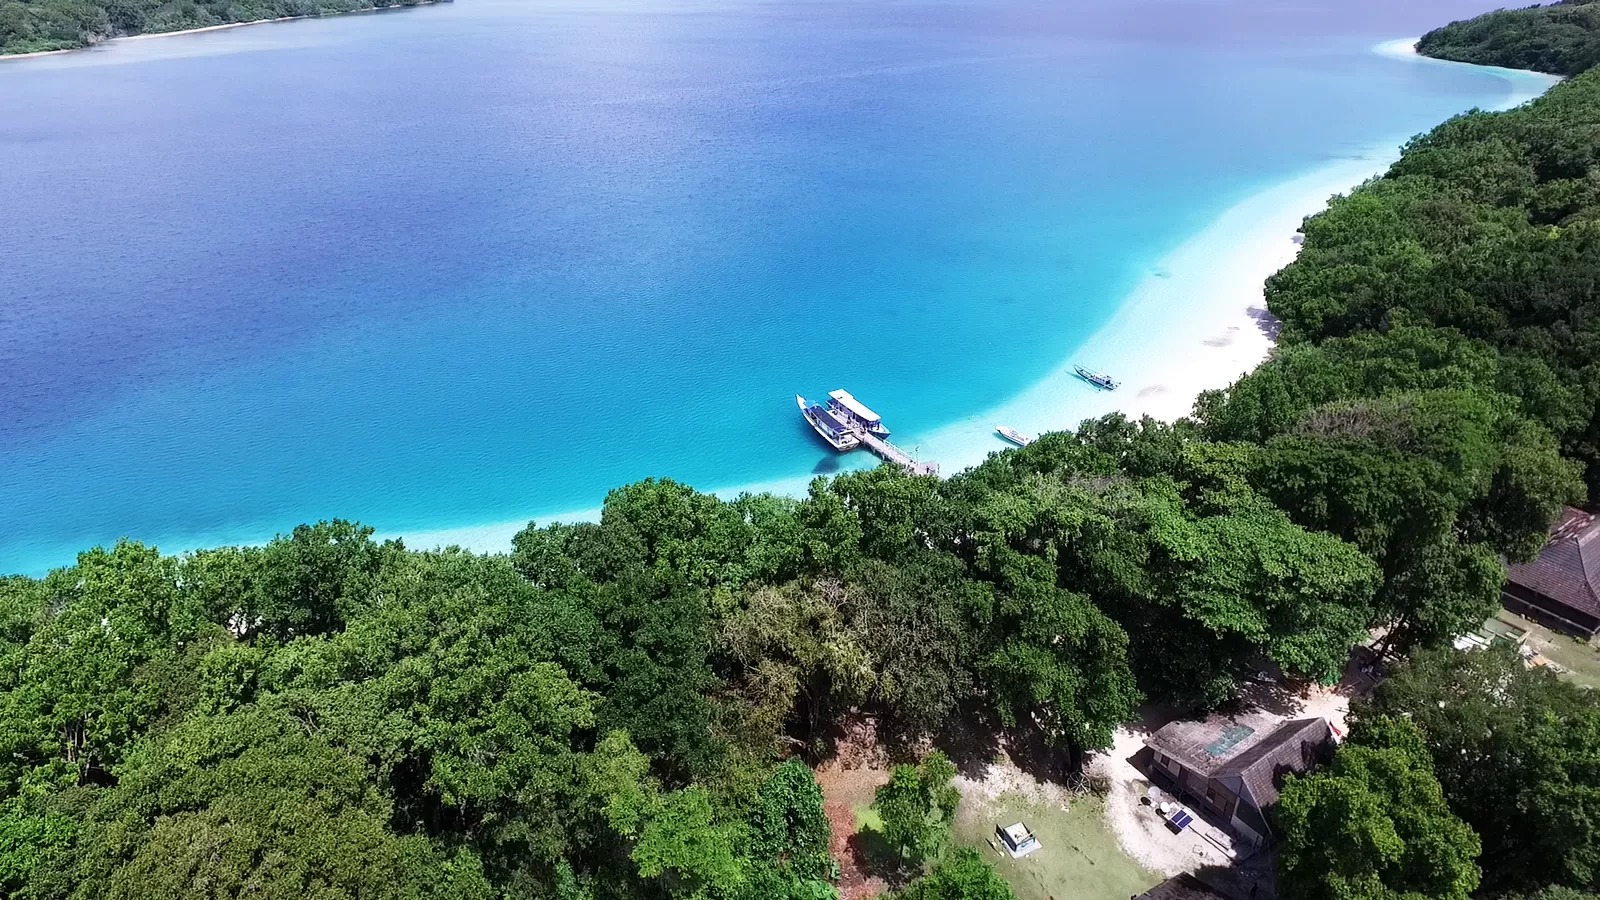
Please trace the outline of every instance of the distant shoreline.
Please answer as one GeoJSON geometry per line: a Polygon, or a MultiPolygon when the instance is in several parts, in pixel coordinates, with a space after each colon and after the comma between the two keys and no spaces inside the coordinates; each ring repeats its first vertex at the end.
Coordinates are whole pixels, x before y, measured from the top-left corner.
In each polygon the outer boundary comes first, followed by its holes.
{"type": "Polygon", "coordinates": [[[444,3],[452,0],[417,0],[411,3],[394,3],[363,9],[314,15],[292,16],[253,20],[171,31],[153,32],[117,36],[82,47],[14,54],[0,54],[0,63],[8,61],[86,52],[109,45],[121,42],[170,37],[233,29],[256,25],[288,22],[313,19],[323,19],[374,13],[444,3]]]}

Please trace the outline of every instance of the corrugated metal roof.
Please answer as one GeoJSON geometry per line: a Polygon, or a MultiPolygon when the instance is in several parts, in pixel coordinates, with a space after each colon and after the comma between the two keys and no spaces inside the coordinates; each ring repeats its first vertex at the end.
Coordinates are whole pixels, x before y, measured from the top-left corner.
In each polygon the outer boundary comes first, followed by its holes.
{"type": "Polygon", "coordinates": [[[881,420],[878,415],[854,398],[848,391],[842,390],[831,391],[829,396],[857,416],[871,422],[876,422],[881,420]]]}

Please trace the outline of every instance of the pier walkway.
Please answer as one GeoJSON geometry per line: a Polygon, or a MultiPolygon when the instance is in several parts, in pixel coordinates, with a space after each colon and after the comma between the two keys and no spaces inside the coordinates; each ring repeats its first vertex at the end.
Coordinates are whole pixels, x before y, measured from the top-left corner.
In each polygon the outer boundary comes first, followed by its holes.
{"type": "Polygon", "coordinates": [[[883,459],[899,466],[909,474],[916,475],[937,475],[939,471],[938,464],[931,462],[918,462],[908,454],[887,441],[862,429],[853,432],[859,439],[861,444],[883,459]]]}

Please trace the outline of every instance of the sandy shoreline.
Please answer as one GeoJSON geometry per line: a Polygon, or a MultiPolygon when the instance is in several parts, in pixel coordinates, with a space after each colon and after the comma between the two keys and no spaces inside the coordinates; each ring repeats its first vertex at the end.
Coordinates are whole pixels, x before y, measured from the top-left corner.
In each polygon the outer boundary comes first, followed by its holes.
{"type": "Polygon", "coordinates": [[[418,0],[408,4],[392,4],[345,12],[316,15],[278,17],[200,27],[174,31],[146,33],[114,37],[85,47],[33,52],[29,53],[0,55],[0,63],[8,61],[80,53],[124,42],[189,35],[240,28],[257,25],[372,13],[406,8],[410,6],[424,6],[451,0],[418,0]]]}
{"type": "MultiPolygon", "coordinates": [[[[1296,258],[1298,230],[1305,218],[1325,209],[1329,200],[1386,171],[1398,157],[1402,136],[1255,193],[1232,207],[1152,267],[1120,305],[1116,315],[1042,380],[999,406],[924,435],[907,435],[903,445],[919,447],[921,458],[937,460],[946,476],[963,470],[1008,447],[992,430],[1002,423],[1029,433],[1075,428],[1082,420],[1120,411],[1133,418],[1147,415],[1167,422],[1190,413],[1196,397],[1203,391],[1224,388],[1270,356],[1276,331],[1265,309],[1264,282],[1296,258]],[[1116,392],[1096,392],[1074,374],[1075,361],[1110,371],[1124,383],[1116,392]]],[[[528,519],[461,528],[395,533],[414,548],[458,545],[482,552],[503,551],[528,519]]],[[[1499,68],[1512,89],[1500,108],[1509,108],[1539,96],[1560,78],[1499,68]]],[[[727,499],[747,491],[803,496],[812,476],[807,475],[712,490],[727,499]]],[[[1466,65],[1429,59],[1415,52],[1416,37],[1379,44],[1374,53],[1420,65],[1466,65]]],[[[536,517],[541,522],[598,520],[599,507],[536,517]]],[[[850,459],[849,468],[872,465],[874,458],[850,459]]]]}
{"type": "MultiPolygon", "coordinates": [[[[1002,423],[1029,433],[1074,428],[1083,420],[1113,412],[1169,420],[1188,414],[1199,392],[1226,387],[1268,357],[1274,347],[1270,328],[1264,328],[1264,281],[1294,259],[1299,247],[1295,235],[1304,218],[1323,210],[1328,200],[1383,172],[1397,156],[1404,134],[1348,158],[1336,160],[1247,196],[1149,268],[1106,324],[1080,346],[1066,347],[1059,366],[1038,382],[999,405],[926,434],[899,434],[897,441],[923,458],[938,461],[947,476],[958,472],[1007,447],[992,430],[1002,423]],[[1077,361],[1104,370],[1124,381],[1115,393],[1097,392],[1077,378],[1071,366],[1077,361]]],[[[553,513],[532,505],[517,519],[451,528],[382,528],[380,538],[399,537],[414,549],[456,545],[480,552],[506,552],[514,534],[535,518],[542,523],[598,520],[600,495],[594,507],[553,513]]],[[[273,531],[238,526],[227,533],[169,535],[158,544],[169,550],[264,542],[273,531]]],[[[746,491],[803,496],[813,474],[800,473],[756,484],[694,485],[728,499],[746,491]]],[[[1490,68],[1508,83],[1507,95],[1498,106],[1507,108],[1534,98],[1561,79],[1532,73],[1490,68]]],[[[1373,52],[1416,65],[1466,66],[1417,56],[1412,39],[1380,44],[1373,52]]],[[[870,468],[877,459],[857,452],[840,459],[843,469],[870,468]]],[[[172,32],[117,40],[136,40],[191,32],[172,32]]],[[[198,30],[242,27],[244,23],[198,30]]]]}

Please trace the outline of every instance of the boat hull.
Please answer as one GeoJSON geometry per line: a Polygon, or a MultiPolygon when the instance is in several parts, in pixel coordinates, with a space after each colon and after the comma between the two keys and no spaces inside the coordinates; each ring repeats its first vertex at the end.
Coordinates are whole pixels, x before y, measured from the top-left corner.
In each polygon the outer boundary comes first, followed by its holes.
{"type": "Polygon", "coordinates": [[[1033,439],[1027,437],[1014,429],[1004,426],[997,426],[996,433],[1003,439],[1019,447],[1025,447],[1032,443],[1033,439]]]}
{"type": "Polygon", "coordinates": [[[1119,386],[1118,382],[1103,374],[1091,371],[1079,366],[1074,366],[1076,374],[1082,379],[1099,389],[1106,390],[1115,390],[1119,386]]]}
{"type": "Polygon", "coordinates": [[[841,452],[856,449],[860,443],[858,438],[846,432],[839,432],[831,428],[823,422],[822,417],[818,412],[820,408],[807,403],[804,397],[797,394],[796,401],[803,417],[812,428],[815,433],[834,449],[841,452]]]}

